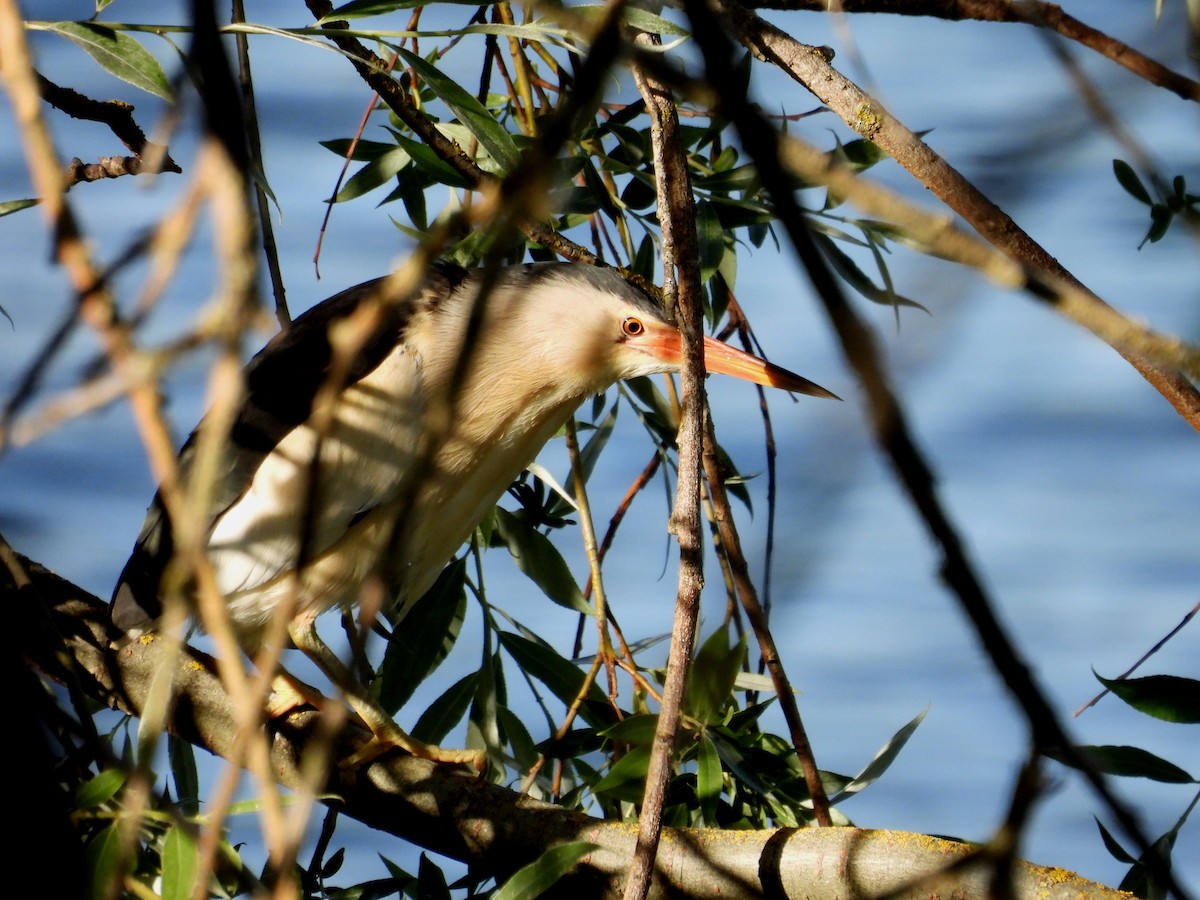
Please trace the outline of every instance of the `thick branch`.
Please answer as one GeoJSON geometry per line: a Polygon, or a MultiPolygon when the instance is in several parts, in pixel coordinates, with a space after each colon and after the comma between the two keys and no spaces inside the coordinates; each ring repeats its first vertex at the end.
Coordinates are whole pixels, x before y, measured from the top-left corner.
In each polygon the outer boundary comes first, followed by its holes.
{"type": "MultiPolygon", "coordinates": [[[[983,900],[988,896],[987,865],[962,865],[973,852],[968,845],[907,833],[845,828],[732,832],[667,828],[664,832],[650,897],[803,897],[821,900],[891,893],[900,898],[983,900]],[[937,874],[953,864],[953,873],[937,874]]],[[[471,863],[501,878],[540,855],[546,848],[565,841],[586,840],[600,845],[573,876],[558,885],[554,895],[583,898],[619,896],[636,838],[636,825],[602,821],[530,799],[454,769],[395,753],[348,777],[335,768],[326,787],[342,813],[426,848],[471,863]]],[[[96,701],[137,714],[164,659],[164,641],[150,639],[113,652],[106,604],[35,564],[11,559],[0,565],[0,600],[15,620],[8,625],[24,637],[22,651],[27,661],[56,680],[74,679],[96,701]],[[17,564],[30,576],[26,584],[11,570],[17,564]]],[[[175,661],[176,700],[167,725],[174,733],[219,756],[231,753],[238,718],[209,658],[190,649],[175,661]]],[[[1015,880],[1015,896],[1029,900],[1129,900],[1129,895],[1062,872],[1022,863],[1015,880]]],[[[272,759],[279,781],[286,786],[301,784],[300,757],[308,742],[318,740],[319,714],[299,711],[284,721],[272,740],[272,759]]],[[[338,754],[347,754],[368,737],[349,726],[339,737],[338,754]]]]}

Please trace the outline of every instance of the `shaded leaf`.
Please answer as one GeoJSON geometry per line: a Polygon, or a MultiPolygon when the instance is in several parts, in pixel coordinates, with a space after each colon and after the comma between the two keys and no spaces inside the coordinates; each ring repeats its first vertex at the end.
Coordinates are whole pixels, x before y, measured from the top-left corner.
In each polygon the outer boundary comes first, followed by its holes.
{"type": "Polygon", "coordinates": [[[1154,202],[1131,165],[1121,159],[1113,159],[1113,166],[1114,174],[1118,182],[1124,190],[1136,199],[1148,206],[1154,202]]]}
{"type": "Polygon", "coordinates": [[[555,846],[545,851],[537,860],[522,867],[492,895],[492,900],[534,900],[566,874],[573,869],[578,862],[597,849],[599,845],[584,841],[577,841],[555,846]]]}
{"type": "Polygon", "coordinates": [[[648,744],[652,741],[657,728],[658,715],[651,713],[642,713],[627,717],[614,725],[601,730],[599,734],[610,740],[633,745],[639,745],[648,744]]]}
{"type": "Polygon", "coordinates": [[[194,751],[191,744],[170,732],[167,736],[169,765],[175,785],[177,799],[185,815],[194,816],[199,812],[200,789],[194,751]]]}
{"type": "Polygon", "coordinates": [[[451,896],[444,874],[440,868],[428,858],[427,854],[423,852],[420,857],[417,880],[417,900],[450,900],[451,896]]]}
{"type": "Polygon", "coordinates": [[[721,721],[723,711],[730,699],[735,681],[746,655],[746,644],[744,636],[730,648],[728,630],[721,626],[706,639],[697,653],[690,669],[682,707],[685,714],[701,722],[712,723],[721,721]]]}
{"type": "Polygon", "coordinates": [[[878,779],[888,768],[911,737],[928,712],[928,707],[898,730],[863,769],[834,795],[829,797],[830,803],[835,804],[847,797],[860,791],[878,779]]]}
{"type": "Polygon", "coordinates": [[[449,732],[465,715],[475,694],[478,673],[473,672],[459,680],[434,701],[420,717],[416,725],[410,733],[413,737],[424,742],[436,745],[441,743],[449,732]]]}
{"type": "Polygon", "coordinates": [[[531,527],[507,510],[496,509],[496,533],[504,543],[521,571],[537,584],[546,596],[561,606],[589,615],[594,615],[594,611],[587,603],[565,561],[555,546],[545,535],[531,527]]]}
{"type": "Polygon", "coordinates": [[[410,698],[419,685],[445,658],[454,646],[466,615],[466,561],[460,558],[445,567],[433,585],[393,628],[376,683],[379,703],[390,714],[395,714],[410,698]]]}
{"type": "MultiPolygon", "coordinates": [[[[498,637],[501,644],[525,672],[542,683],[561,701],[568,706],[573,703],[583,688],[586,674],[575,665],[545,645],[509,632],[499,632],[498,637]]],[[[608,702],[600,688],[593,682],[588,689],[586,697],[600,707],[608,702]]],[[[597,727],[608,723],[604,721],[598,721],[588,707],[584,705],[580,712],[584,720],[597,727]]]]}
{"type": "MultiPolygon", "coordinates": [[[[1137,747],[1112,745],[1076,746],[1077,751],[1087,757],[1097,769],[1106,774],[1127,777],[1142,777],[1165,783],[1191,783],[1196,780],[1184,770],[1150,752],[1137,747]]],[[[1046,755],[1065,765],[1072,766],[1072,761],[1063,758],[1060,752],[1048,751],[1046,755]]]]}
{"type": "Polygon", "coordinates": [[[600,780],[591,788],[596,795],[607,795],[608,799],[636,802],[642,800],[645,779],[650,761],[651,747],[647,745],[635,747],[614,763],[600,780]]]}
{"type": "Polygon", "coordinates": [[[1094,672],[1097,679],[1116,696],[1139,711],[1166,721],[1180,723],[1200,723],[1200,681],[1193,679],[1169,675],[1159,675],[1130,679],[1107,679],[1094,672]]]}
{"type": "Polygon", "coordinates": [[[698,745],[696,784],[696,792],[704,822],[708,826],[717,826],[716,814],[723,787],[723,773],[721,768],[719,755],[708,733],[701,733],[698,745]]]}

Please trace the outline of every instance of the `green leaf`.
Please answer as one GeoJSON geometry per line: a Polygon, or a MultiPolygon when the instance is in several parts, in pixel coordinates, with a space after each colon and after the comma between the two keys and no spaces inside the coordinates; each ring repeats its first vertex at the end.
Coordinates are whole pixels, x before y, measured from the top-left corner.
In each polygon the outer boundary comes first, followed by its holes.
{"type": "Polygon", "coordinates": [[[720,757],[708,733],[701,733],[699,742],[697,763],[696,791],[705,825],[712,827],[717,825],[716,814],[723,787],[723,774],[720,763],[720,757]]]}
{"type": "Polygon", "coordinates": [[[168,101],[173,100],[168,80],[158,62],[138,41],[123,33],[92,22],[63,22],[46,23],[46,28],[69,39],[85,50],[102,68],[114,76],[134,86],[168,101]]]}
{"type": "Polygon", "coordinates": [[[424,742],[436,745],[440,744],[448,733],[465,715],[475,694],[478,672],[472,672],[458,681],[443,693],[420,717],[416,725],[410,733],[413,737],[424,742]]]}
{"type": "Polygon", "coordinates": [[[651,713],[642,713],[626,717],[614,725],[601,730],[599,734],[610,740],[632,745],[642,745],[651,743],[656,732],[659,715],[651,713]]]}
{"type": "Polygon", "coordinates": [[[334,202],[345,202],[367,193],[395,177],[398,173],[412,162],[412,156],[402,147],[397,146],[369,162],[350,178],[334,198],[334,202]]]}
{"type": "Polygon", "coordinates": [[[1121,159],[1113,159],[1113,169],[1115,177],[1124,190],[1136,199],[1148,206],[1154,202],[1131,165],[1121,159]]]}
{"type": "Polygon", "coordinates": [[[419,141],[415,141],[395,131],[389,130],[397,144],[408,152],[416,166],[436,183],[459,188],[469,188],[473,186],[469,179],[452,166],[444,161],[430,148],[419,141]]]}
{"type": "Polygon", "coordinates": [[[483,105],[469,92],[434,66],[417,55],[403,48],[398,48],[399,53],[422,81],[432,88],[439,98],[451,109],[458,119],[479,141],[499,166],[502,173],[511,172],[517,165],[520,153],[512,137],[483,105]]]}
{"type": "Polygon", "coordinates": [[[591,788],[596,795],[608,795],[607,799],[639,802],[643,796],[645,779],[648,769],[651,752],[651,746],[636,746],[613,764],[605,775],[591,788]]]}
{"type": "MultiPolygon", "coordinates": [[[[1077,751],[1089,759],[1095,767],[1105,774],[1127,777],[1142,777],[1165,783],[1194,783],[1195,779],[1181,768],[1139,747],[1109,745],[1076,746],[1077,751]]],[[[1066,765],[1073,765],[1071,761],[1064,759],[1059,751],[1049,751],[1047,755],[1066,765]]]]}
{"type": "Polygon", "coordinates": [[[837,804],[847,797],[853,795],[877,780],[888,768],[911,737],[928,712],[926,708],[893,735],[868,764],[837,793],[829,798],[830,804],[837,804]]]}
{"type": "Polygon", "coordinates": [[[596,844],[584,841],[577,841],[555,846],[545,851],[537,860],[522,867],[492,896],[492,900],[534,900],[575,867],[577,863],[600,847],[596,844]]]}
{"type": "Polygon", "coordinates": [[[547,597],[559,605],[587,615],[594,615],[594,610],[587,604],[567,564],[557,549],[545,535],[529,526],[507,510],[497,509],[496,524],[496,533],[503,541],[521,571],[534,581],[547,597]]]}
{"type": "Polygon", "coordinates": [[[1132,864],[1136,862],[1135,858],[1128,853],[1098,819],[1094,819],[1099,830],[1104,844],[1110,855],[1119,861],[1128,864],[1132,864]]]}
{"type": "Polygon", "coordinates": [[[442,870],[423,852],[420,857],[417,882],[417,900],[451,900],[451,895],[442,870]]]}
{"type": "MultiPolygon", "coordinates": [[[[582,670],[547,646],[510,632],[498,632],[498,639],[504,648],[525,672],[542,683],[565,705],[571,705],[582,690],[586,675],[582,670]]],[[[604,694],[594,682],[589,687],[586,698],[600,708],[607,702],[604,694]]],[[[588,706],[580,708],[580,715],[591,725],[598,727],[611,724],[607,721],[598,721],[588,706]]]]}
{"type": "Polygon", "coordinates": [[[519,771],[528,771],[536,764],[539,754],[537,746],[521,718],[514,713],[506,706],[499,706],[496,711],[498,721],[504,733],[518,767],[519,771]]]}
{"type": "Polygon", "coordinates": [[[717,270],[725,253],[725,234],[719,217],[712,204],[706,201],[699,201],[696,210],[696,219],[701,283],[706,284],[717,270]]]}
{"type": "Polygon", "coordinates": [[[103,829],[90,840],[85,849],[84,857],[90,888],[85,895],[91,897],[104,897],[109,895],[122,861],[122,840],[116,822],[103,829]]]}
{"type": "Polygon", "coordinates": [[[23,199],[21,200],[16,200],[0,202],[0,217],[2,217],[36,205],[40,202],[36,199],[23,199]]]}
{"type": "Polygon", "coordinates": [[[442,663],[456,642],[466,615],[466,561],[460,558],[445,567],[433,585],[393,628],[377,681],[379,704],[393,716],[410,698],[421,682],[442,663]]]}
{"type": "Polygon", "coordinates": [[[76,792],[75,805],[78,809],[94,809],[109,801],[125,783],[126,777],[124,772],[116,768],[104,770],[78,787],[76,792]]]}
{"type": "Polygon", "coordinates": [[[192,745],[173,734],[168,734],[168,758],[178,801],[185,814],[191,816],[198,815],[200,792],[197,769],[192,745]]]}
{"type": "Polygon", "coordinates": [[[198,864],[197,850],[194,838],[185,829],[175,826],[168,831],[163,841],[162,856],[162,886],[161,895],[164,900],[187,900],[194,895],[194,884],[197,876],[198,864]]]}
{"type": "Polygon", "coordinates": [[[718,723],[722,718],[722,713],[730,699],[735,681],[745,659],[746,644],[744,635],[733,647],[729,646],[728,628],[719,627],[705,641],[696,655],[691,667],[682,705],[685,714],[705,724],[718,723]]]}
{"type": "Polygon", "coordinates": [[[1170,722],[1195,724],[1200,722],[1200,681],[1193,679],[1169,675],[1160,675],[1129,679],[1107,679],[1094,672],[1097,679],[1114,694],[1128,704],[1143,713],[1170,722]]]}
{"type": "Polygon", "coordinates": [[[852,287],[865,298],[878,304],[895,307],[910,307],[929,312],[922,304],[889,290],[879,288],[858,266],[853,260],[838,247],[833,240],[824,235],[813,233],[818,244],[840,276],[852,287]]]}

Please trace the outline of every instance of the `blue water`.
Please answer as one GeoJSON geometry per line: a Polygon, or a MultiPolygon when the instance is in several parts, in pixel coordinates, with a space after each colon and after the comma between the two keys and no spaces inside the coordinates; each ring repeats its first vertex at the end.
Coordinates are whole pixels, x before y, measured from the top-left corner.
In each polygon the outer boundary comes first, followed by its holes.
{"type": "MultiPolygon", "coordinates": [[[[1098,689],[1090,670],[1117,675],[1179,621],[1200,596],[1200,440],[1118,355],[1027,297],[998,290],[948,265],[897,251],[890,260],[899,290],[925,304],[931,313],[906,312],[897,330],[891,311],[861,304],[878,332],[916,436],[938,474],[942,497],[1019,647],[1064,718],[1098,689]]],[[[1022,721],[936,574],[938,558],[864,429],[857,391],[803,278],[790,260],[765,251],[742,252],[737,290],[771,358],[841,393],[846,404],[774,397],[771,408],[780,452],[777,540],[772,583],[775,631],[821,765],[846,773],[862,768],[895,729],[926,708],[929,715],[889,774],[843,808],[858,824],[984,838],[1000,823],[1027,740],[1022,721]]],[[[872,82],[889,107],[991,195],[1073,272],[1118,308],[1193,341],[1200,340],[1200,272],[1196,242],[1180,231],[1138,252],[1146,217],[1108,175],[1111,158],[1124,154],[1084,116],[1040,38],[1021,26],[976,27],[867,16],[848,23],[870,72],[857,70],[843,41],[813,16],[774,17],[807,41],[836,45],[848,75],[872,82]]],[[[290,42],[258,39],[256,72],[271,185],[282,207],[277,226],[293,310],[385,270],[409,246],[385,218],[399,210],[362,203],[335,210],[317,283],[309,259],[338,162],[312,139],[347,136],[367,99],[343,60],[290,42]]],[[[153,487],[126,406],[120,405],[71,423],[0,460],[0,529],[16,548],[106,596],[132,542],[153,487]]],[[[70,303],[64,279],[47,261],[47,243],[36,212],[0,219],[0,300],[16,324],[0,323],[0,383],[7,394],[70,303]]],[[[643,495],[615,545],[606,585],[631,638],[669,631],[675,578],[661,488],[643,495]]],[[[1115,884],[1123,870],[1103,849],[1092,819],[1102,808],[1074,777],[1051,767],[1055,789],[1039,806],[1023,850],[1028,857],[1115,884]]],[[[1077,53],[1105,96],[1171,174],[1183,171],[1197,187],[1196,108],[1147,88],[1111,64],[1077,53]]],[[[170,176],[150,188],[125,182],[80,186],[70,195],[101,258],[110,259],[185,188],[185,179],[170,176]]],[[[1109,698],[1071,725],[1081,742],[1138,744],[1200,775],[1196,729],[1150,721],[1109,698]]],[[[719,438],[745,472],[764,471],[757,405],[751,388],[710,382],[719,438]]],[[[1076,4],[1135,45],[1186,72],[1180,20],[1152,26],[1148,3],[1098,11],[1076,4]]],[[[212,277],[207,223],[149,334],[168,339],[209,295],[212,277]]],[[[621,427],[594,482],[592,503],[605,518],[650,453],[625,409],[621,427]]],[[[489,583],[490,597],[561,644],[573,633],[495,553],[489,583]]],[[[1186,788],[1118,783],[1155,837],[1171,826],[1192,798],[1186,788]]],[[[204,358],[195,358],[171,376],[169,410],[181,438],[204,409],[204,358]]],[[[82,87],[95,73],[89,60],[68,43],[41,34],[36,41],[48,77],[82,87]]],[[[1142,669],[1200,678],[1195,622],[1142,669]]],[[[64,156],[121,153],[99,128],[52,118],[64,156]]],[[[51,372],[42,397],[71,384],[97,351],[91,336],[81,330],[51,372]]],[[[28,196],[19,146],[9,135],[0,141],[0,196],[28,196]]],[[[764,478],[753,481],[755,513],[740,520],[747,549],[761,573],[766,509],[764,478]]],[[[1182,831],[1176,856],[1181,879],[1200,891],[1197,824],[1182,831]]],[[[762,85],[760,94],[791,112],[816,104],[781,77],[762,85]]],[[[380,853],[410,861],[407,849],[358,828],[362,865],[380,853]]],[[[895,165],[883,164],[877,176],[932,208],[933,204],[895,165]]],[[[827,145],[833,116],[802,121],[795,132],[827,145]]],[[[110,81],[101,93],[133,100],[149,125],[156,104],[110,81]]],[[[706,610],[714,622],[723,608],[719,572],[710,564],[706,610]]],[[[457,674],[444,673],[401,716],[413,716],[457,674]]],[[[157,4],[122,4],[123,21],[149,21],[157,4]]],[[[84,18],[91,7],[60,2],[37,14],[84,18]]],[[[461,674],[475,657],[470,633],[452,662],[461,674]]],[[[172,147],[187,169],[192,147],[186,134],[172,147]]],[[[542,461],[557,474],[566,471],[560,447],[542,461]]],[[[579,558],[573,532],[561,544],[579,558]]]]}

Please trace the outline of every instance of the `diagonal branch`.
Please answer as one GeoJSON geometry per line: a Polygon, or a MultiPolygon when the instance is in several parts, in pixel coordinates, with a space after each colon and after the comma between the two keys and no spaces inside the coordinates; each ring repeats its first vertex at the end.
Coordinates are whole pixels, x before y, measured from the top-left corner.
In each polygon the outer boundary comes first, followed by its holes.
{"type": "MultiPolygon", "coordinates": [[[[666,828],[649,898],[724,898],[810,897],[816,900],[893,894],[927,900],[988,900],[990,865],[966,863],[974,852],[969,845],[920,835],[853,828],[783,829],[751,832],[666,828]]],[[[625,823],[603,821],[531,799],[449,767],[394,753],[351,775],[332,767],[324,801],[370,827],[465,862],[501,879],[556,844],[583,839],[600,845],[575,872],[557,885],[553,896],[584,900],[619,897],[635,842],[634,828],[625,823]]],[[[166,641],[150,639],[113,652],[107,604],[15,553],[0,560],[0,601],[10,616],[11,633],[23,635],[20,650],[25,661],[55,681],[74,679],[95,702],[137,715],[166,659],[166,641]]],[[[229,756],[240,717],[207,656],[187,648],[173,663],[176,696],[166,724],[171,732],[216,755],[229,756]]],[[[1128,895],[1056,869],[1020,863],[1014,881],[1014,896],[1021,900],[1128,900],[1128,895]]],[[[272,736],[272,766],[282,786],[295,787],[304,783],[301,759],[308,744],[324,740],[319,713],[294,712],[272,736]]],[[[345,726],[336,738],[336,754],[343,759],[370,737],[355,726],[345,726]]]]}

